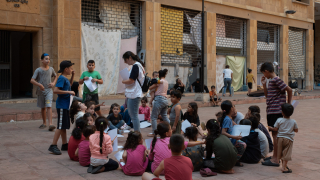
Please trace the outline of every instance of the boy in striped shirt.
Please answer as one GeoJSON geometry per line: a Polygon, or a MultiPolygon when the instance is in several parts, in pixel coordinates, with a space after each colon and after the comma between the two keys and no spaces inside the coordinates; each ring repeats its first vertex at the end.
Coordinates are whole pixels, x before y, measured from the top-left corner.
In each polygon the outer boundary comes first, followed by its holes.
{"type": "MultiPolygon", "coordinates": [[[[287,103],[285,102],[291,103],[292,95],[292,89],[288,86],[275,74],[273,64],[269,62],[265,62],[261,67],[260,70],[263,74],[264,75],[261,80],[264,89],[264,93],[267,99],[266,98],[267,110],[267,122],[269,127],[274,127],[274,125],[278,118],[282,118],[283,117],[282,112],[281,105],[287,103]],[[288,95],[288,101],[286,101],[286,91],[288,95]],[[267,79],[270,79],[268,84],[268,88],[267,85],[267,79]]],[[[274,147],[273,156],[268,158],[264,159],[263,165],[272,166],[279,166],[279,162],[275,162],[277,161],[277,150],[278,146],[277,139],[277,131],[272,131],[272,135],[274,147]]]]}

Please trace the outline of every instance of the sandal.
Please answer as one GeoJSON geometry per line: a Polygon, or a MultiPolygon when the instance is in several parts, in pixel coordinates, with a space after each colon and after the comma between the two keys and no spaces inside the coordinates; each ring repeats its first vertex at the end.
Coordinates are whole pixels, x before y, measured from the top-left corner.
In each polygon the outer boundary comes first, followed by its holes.
{"type": "Polygon", "coordinates": [[[264,161],[266,161],[272,159],[271,155],[270,157],[265,158],[264,161]]]}
{"type": "Polygon", "coordinates": [[[289,170],[285,171],[282,171],[282,173],[292,173],[292,170],[287,167],[289,166],[285,167],[289,170]]]}
{"type": "Polygon", "coordinates": [[[46,125],[43,124],[38,128],[42,129],[46,128],[46,125]]]}
{"type": "Polygon", "coordinates": [[[202,168],[201,170],[200,168],[200,173],[202,177],[215,176],[217,175],[217,173],[212,171],[211,169],[207,168],[202,168]]]}
{"type": "Polygon", "coordinates": [[[235,165],[235,166],[242,167],[243,167],[243,164],[238,161],[237,161],[235,165]]]}
{"type": "Polygon", "coordinates": [[[54,125],[50,125],[48,130],[51,131],[53,131],[56,127],[54,125]]]}
{"type": "Polygon", "coordinates": [[[93,168],[91,174],[96,174],[105,166],[101,165],[100,166],[94,167],[93,168]]]}
{"type": "Polygon", "coordinates": [[[268,161],[262,162],[262,165],[269,166],[273,166],[278,167],[281,165],[271,162],[271,160],[266,160],[268,161]]]}

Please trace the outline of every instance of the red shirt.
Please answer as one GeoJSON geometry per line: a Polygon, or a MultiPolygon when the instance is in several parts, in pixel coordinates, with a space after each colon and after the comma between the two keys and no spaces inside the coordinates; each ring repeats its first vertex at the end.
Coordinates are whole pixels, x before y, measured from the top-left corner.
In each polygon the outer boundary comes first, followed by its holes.
{"type": "Polygon", "coordinates": [[[171,156],[171,157],[164,160],[164,169],[165,179],[168,180],[192,180],[193,165],[191,159],[187,157],[180,155],[182,156],[171,156]]]}
{"type": "Polygon", "coordinates": [[[86,166],[90,165],[90,159],[91,155],[89,146],[90,144],[88,140],[83,140],[83,141],[79,143],[78,148],[78,152],[79,162],[81,166],[86,166]]]}
{"type": "Polygon", "coordinates": [[[74,139],[73,135],[72,137],[71,135],[68,143],[68,152],[70,159],[75,161],[79,161],[79,160],[78,156],[75,156],[75,152],[78,147],[79,143],[85,139],[86,138],[82,135],[81,139],[79,140],[74,139]]]}
{"type": "Polygon", "coordinates": [[[145,120],[148,120],[149,122],[150,118],[150,107],[146,106],[147,107],[140,106],[139,109],[139,114],[144,114],[145,116],[145,120]]]}

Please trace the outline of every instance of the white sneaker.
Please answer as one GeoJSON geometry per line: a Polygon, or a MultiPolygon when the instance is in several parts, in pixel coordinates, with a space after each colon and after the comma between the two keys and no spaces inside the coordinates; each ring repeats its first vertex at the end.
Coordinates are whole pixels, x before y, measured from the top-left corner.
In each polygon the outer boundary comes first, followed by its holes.
{"type": "Polygon", "coordinates": [[[130,130],[131,128],[132,127],[128,126],[123,130],[130,130]]]}

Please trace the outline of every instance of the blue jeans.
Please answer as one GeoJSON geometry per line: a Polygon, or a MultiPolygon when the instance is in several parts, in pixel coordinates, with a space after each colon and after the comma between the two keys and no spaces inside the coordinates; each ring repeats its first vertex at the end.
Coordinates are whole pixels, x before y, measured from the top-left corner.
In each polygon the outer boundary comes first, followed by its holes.
{"type": "Polygon", "coordinates": [[[232,91],[231,93],[231,87],[232,79],[230,78],[224,78],[224,82],[223,93],[222,92],[223,95],[226,94],[226,93],[227,85],[231,96],[232,91]]]}
{"type": "Polygon", "coordinates": [[[138,97],[134,99],[130,99],[128,98],[127,104],[127,108],[133,124],[134,131],[139,131],[140,133],[140,121],[138,116],[139,112],[139,106],[141,99],[142,98],[138,97]]]}
{"type": "Polygon", "coordinates": [[[109,121],[109,128],[110,130],[114,129],[118,129],[124,125],[125,123],[124,119],[123,121],[122,119],[118,124],[114,125],[113,125],[111,121],[109,121]]]}
{"type": "Polygon", "coordinates": [[[157,129],[157,123],[158,115],[160,114],[162,117],[163,121],[170,123],[170,122],[167,116],[168,101],[166,97],[162,96],[157,96],[154,98],[154,102],[151,115],[152,127],[152,133],[154,133],[154,130],[157,129]]]}

